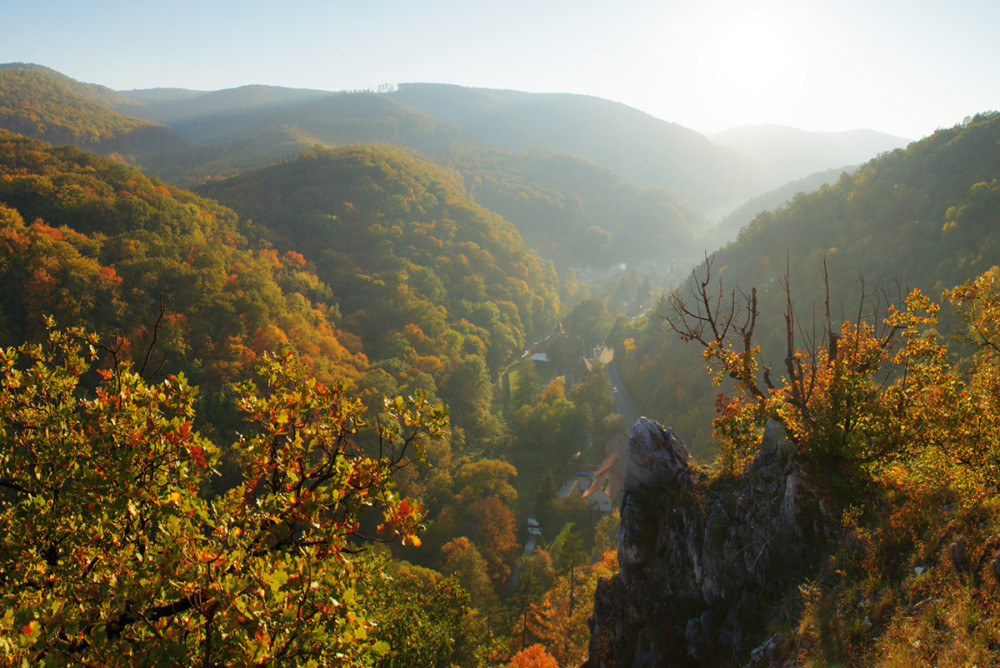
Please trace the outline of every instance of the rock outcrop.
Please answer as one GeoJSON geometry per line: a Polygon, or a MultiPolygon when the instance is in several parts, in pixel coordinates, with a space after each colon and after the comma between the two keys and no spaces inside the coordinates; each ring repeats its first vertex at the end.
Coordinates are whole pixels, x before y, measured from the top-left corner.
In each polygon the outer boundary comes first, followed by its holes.
{"type": "Polygon", "coordinates": [[[642,417],[633,428],[622,500],[618,575],[600,581],[596,590],[588,658],[584,668],[704,665],[739,665],[762,657],[770,614],[763,603],[775,597],[803,567],[810,548],[830,535],[831,524],[822,499],[777,423],[769,422],[755,459],[739,479],[712,478],[692,465],[687,449],[676,433],[642,417]]]}

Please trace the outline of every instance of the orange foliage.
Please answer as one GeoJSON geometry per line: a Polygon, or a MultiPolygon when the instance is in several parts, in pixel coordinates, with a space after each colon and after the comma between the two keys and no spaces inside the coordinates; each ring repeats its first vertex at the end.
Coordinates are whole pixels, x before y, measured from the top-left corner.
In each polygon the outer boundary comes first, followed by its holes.
{"type": "Polygon", "coordinates": [[[251,342],[251,346],[255,353],[259,354],[283,349],[288,343],[288,338],[284,331],[274,324],[269,324],[265,326],[258,328],[254,334],[251,342]]]}
{"type": "Polygon", "coordinates": [[[263,249],[258,252],[258,258],[263,262],[270,266],[272,269],[280,267],[280,263],[277,252],[273,249],[263,249]]]}
{"type": "Polygon", "coordinates": [[[409,323],[404,326],[404,335],[411,345],[415,347],[424,341],[426,337],[421,328],[416,323],[409,323]]]}
{"type": "Polygon", "coordinates": [[[40,220],[36,220],[31,226],[31,230],[37,233],[48,237],[54,240],[60,241],[64,238],[59,230],[46,224],[40,220]]]}
{"type": "Polygon", "coordinates": [[[301,253],[294,251],[288,251],[283,255],[283,259],[286,264],[290,266],[295,266],[302,268],[306,266],[307,262],[303,255],[301,253]]]}
{"type": "Polygon", "coordinates": [[[473,502],[467,512],[472,523],[479,529],[479,538],[477,542],[483,550],[485,556],[492,561],[497,557],[502,561],[513,554],[517,550],[518,546],[515,530],[516,524],[514,516],[508,507],[496,497],[489,497],[473,502]]]}
{"type": "Polygon", "coordinates": [[[419,356],[415,362],[415,366],[422,372],[427,373],[435,377],[440,377],[444,372],[445,367],[443,362],[440,358],[432,356],[419,356]]]}
{"type": "Polygon", "coordinates": [[[123,282],[121,278],[113,268],[109,267],[100,267],[99,273],[106,279],[113,284],[117,285],[123,282]]]}
{"type": "Polygon", "coordinates": [[[565,377],[559,376],[550,381],[543,390],[541,398],[544,402],[549,403],[556,400],[556,399],[565,398],[565,377]]]}
{"type": "Polygon", "coordinates": [[[541,644],[535,644],[515,654],[512,658],[511,662],[507,664],[507,668],[558,668],[558,664],[555,658],[550,655],[541,644]]]}

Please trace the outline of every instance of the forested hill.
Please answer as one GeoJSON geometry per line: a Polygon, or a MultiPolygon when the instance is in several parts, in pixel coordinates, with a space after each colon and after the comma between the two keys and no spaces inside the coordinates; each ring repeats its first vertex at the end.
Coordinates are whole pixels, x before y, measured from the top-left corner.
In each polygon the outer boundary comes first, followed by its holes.
{"type": "Polygon", "coordinates": [[[734,150],[716,145],[699,133],[674,123],[664,121],[622,104],[594,97],[565,94],[538,94],[515,91],[467,88],[440,84],[404,84],[391,96],[407,105],[462,127],[466,136],[480,142],[514,150],[539,147],[583,157],[612,170],[628,181],[643,185],[655,185],[672,189],[704,209],[741,201],[761,188],[755,170],[749,159],[734,150]]]}
{"type": "Polygon", "coordinates": [[[670,189],[714,218],[749,198],[814,170],[844,165],[845,149],[853,161],[861,161],[896,138],[844,132],[833,136],[789,129],[778,138],[766,135],[762,150],[760,133],[752,134],[752,155],[714,142],[694,131],[621,104],[583,95],[530,93],[435,84],[404,84],[395,90],[340,92],[253,85],[218,91],[196,91],[177,89],[114,91],[98,85],[81,83],[42,66],[13,63],[0,68],[0,127],[56,143],[71,143],[102,153],[120,153],[149,174],[186,186],[287,160],[308,147],[381,142],[394,143],[437,157],[459,142],[475,144],[487,152],[495,148],[519,152],[538,148],[588,159],[633,184],[670,189]],[[788,147],[788,131],[796,134],[792,149],[788,147]]]}
{"type": "Polygon", "coordinates": [[[295,249],[316,265],[319,276],[339,295],[341,312],[357,329],[374,352],[399,345],[423,347],[457,346],[466,353],[483,353],[493,374],[519,354],[527,337],[543,334],[553,325],[556,311],[555,275],[552,267],[524,249],[518,231],[501,217],[473,203],[465,192],[460,175],[414,153],[387,144],[311,151],[294,160],[226,180],[207,183],[199,189],[276,233],[273,242],[280,248],[295,249]],[[414,332],[408,343],[399,339],[407,326],[414,332]],[[453,328],[463,335],[453,339],[446,333],[453,328]]]}
{"type": "MultiPolygon", "coordinates": [[[[979,116],[867,163],[861,169],[812,195],[796,197],[786,208],[758,216],[739,236],[737,241],[718,252],[716,262],[729,284],[761,285],[783,272],[786,251],[804,290],[815,281],[808,277],[824,254],[828,257],[832,273],[845,277],[844,293],[860,274],[870,281],[897,281],[935,293],[980,273],[997,262],[1000,239],[997,204],[1000,198],[1000,116],[992,113],[979,116]]],[[[801,297],[816,298],[814,293],[803,293],[801,297]]]]}
{"type": "Polygon", "coordinates": [[[301,151],[318,146],[327,147],[351,144],[387,142],[431,153],[443,151],[460,137],[460,130],[383,96],[370,93],[327,93],[321,96],[285,89],[276,92],[265,89],[264,104],[256,104],[250,99],[259,87],[207,94],[183,103],[173,113],[184,116],[173,122],[174,127],[193,144],[181,151],[167,151],[148,162],[149,168],[165,178],[188,184],[197,183],[209,177],[225,177],[292,158],[301,151]]]}
{"type": "MultiPolygon", "coordinates": [[[[54,316],[58,326],[84,326],[121,345],[119,355],[152,373],[185,373],[192,382],[204,387],[203,400],[217,406],[227,382],[248,377],[261,353],[289,344],[308,360],[312,371],[321,378],[354,381],[367,366],[366,358],[345,348],[336,329],[336,307],[327,289],[309,271],[301,255],[280,255],[259,243],[258,235],[231,211],[214,202],[151,179],[119,163],[69,147],[55,147],[0,130],[0,279],[5,287],[0,304],[0,337],[4,346],[42,339],[47,315],[54,316]],[[146,355],[155,339],[155,354],[146,355]]],[[[210,411],[206,418],[219,419],[210,411]]]]}
{"type": "Polygon", "coordinates": [[[134,169],[70,147],[58,148],[5,132],[0,143],[0,204],[4,206],[3,281],[7,286],[0,309],[0,332],[4,345],[41,338],[48,313],[62,325],[82,325],[132,342],[122,355],[143,357],[160,319],[154,363],[165,362],[164,373],[181,371],[205,390],[206,400],[219,400],[225,383],[248,376],[261,352],[292,346],[320,379],[354,381],[385,394],[421,389],[454,405],[456,425],[482,439],[492,434],[490,376],[519,354],[527,338],[550,330],[558,307],[554,270],[524,249],[517,232],[509,223],[472,203],[463,192],[459,176],[411,153],[380,146],[317,153],[211,188],[238,201],[257,222],[253,225],[215,202],[147,178],[134,169]]]}
{"type": "Polygon", "coordinates": [[[7,63],[0,65],[0,71],[30,73],[43,77],[53,84],[70,92],[76,96],[99,105],[112,108],[122,113],[135,116],[135,111],[139,110],[145,106],[145,102],[133,98],[130,94],[116,91],[101,85],[80,82],[50,68],[40,65],[28,63],[7,63]]]}
{"type": "MultiPolygon", "coordinates": [[[[712,273],[729,288],[757,289],[761,316],[756,327],[759,341],[764,345],[765,358],[780,368],[784,357],[784,294],[780,288],[788,263],[796,312],[810,323],[814,313],[821,319],[824,307],[823,261],[827,263],[830,281],[831,309],[834,320],[856,314],[864,278],[869,307],[874,305],[873,292],[881,285],[891,294],[917,286],[936,299],[942,291],[977,276],[998,262],[1000,247],[1000,115],[983,114],[872,161],[813,194],[796,196],[786,207],[760,214],[734,241],[713,256],[712,273]]],[[[635,337],[640,349],[624,365],[639,393],[648,399],[647,412],[686,429],[703,453],[707,451],[707,426],[711,416],[712,396],[701,363],[687,363],[698,344],[684,344],[663,331],[662,319],[655,318],[635,329],[625,327],[619,339],[635,337]]]]}
{"type": "Polygon", "coordinates": [[[82,84],[49,69],[33,65],[11,64],[0,67],[0,128],[58,144],[74,144],[87,149],[101,152],[142,153],[157,152],[177,147],[183,142],[176,133],[168,127],[122,114],[114,110],[113,106],[128,106],[128,99],[103,87],[82,84]]]}
{"type": "Polygon", "coordinates": [[[503,216],[517,226],[528,246],[554,261],[562,269],[575,264],[590,267],[608,267],[621,264],[636,266],[645,260],[666,270],[675,263],[687,267],[701,255],[700,235],[707,225],[701,212],[674,192],[655,187],[639,187],[624,181],[612,172],[582,158],[540,149],[516,153],[499,150],[464,150],[458,148],[444,157],[444,161],[462,172],[470,192],[477,202],[503,216]]]}
{"type": "Polygon", "coordinates": [[[822,186],[835,183],[845,171],[849,173],[858,169],[861,165],[851,165],[815,173],[806,177],[789,182],[780,187],[749,199],[740,206],[727,214],[706,232],[706,245],[714,250],[735,240],[740,230],[753,221],[758,215],[784,206],[800,193],[809,193],[819,190],[822,186]]]}
{"type": "Polygon", "coordinates": [[[213,116],[256,113],[272,113],[280,109],[329,95],[329,92],[309,89],[293,89],[275,86],[249,85],[236,88],[210,92],[170,89],[125,91],[120,94],[137,107],[133,113],[139,117],[177,127],[195,119],[207,119],[213,116]]]}

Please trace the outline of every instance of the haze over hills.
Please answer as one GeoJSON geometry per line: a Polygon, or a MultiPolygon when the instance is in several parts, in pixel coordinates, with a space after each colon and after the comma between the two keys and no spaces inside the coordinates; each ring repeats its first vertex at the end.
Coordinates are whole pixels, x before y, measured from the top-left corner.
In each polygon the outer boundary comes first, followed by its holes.
{"type": "Polygon", "coordinates": [[[133,109],[132,113],[141,118],[175,126],[194,119],[207,119],[217,115],[237,115],[254,111],[259,113],[270,112],[330,94],[326,91],[295,89],[272,86],[250,85],[237,88],[208,92],[173,89],[126,91],[120,93],[126,98],[143,104],[133,109]]]}
{"type": "Polygon", "coordinates": [[[309,96],[308,103],[248,105],[230,113],[214,113],[204,116],[195,116],[176,123],[177,131],[189,139],[190,144],[182,150],[152,155],[148,159],[149,168],[164,178],[190,185],[212,178],[226,177],[293,158],[302,151],[318,146],[328,147],[368,143],[391,143],[431,153],[444,150],[460,136],[460,130],[380,95],[327,93],[321,96],[309,96]]]}
{"type": "Polygon", "coordinates": [[[623,180],[609,170],[582,158],[542,149],[514,153],[502,150],[464,150],[457,148],[443,156],[442,160],[462,172],[473,199],[515,224],[528,245],[554,261],[560,272],[575,265],[579,271],[623,265],[634,267],[644,263],[647,271],[658,275],[657,284],[671,284],[697,260],[703,250],[700,235],[707,226],[704,216],[693,205],[672,191],[656,187],[640,187],[623,180]]]}
{"type": "Polygon", "coordinates": [[[810,133],[791,129],[735,130],[721,134],[722,140],[745,148],[744,152],[714,142],[696,132],[608,100],[584,96],[466,88],[441,84],[404,84],[385,93],[342,93],[268,86],[249,86],[221,91],[200,92],[177,89],[115,92],[97,85],[81,84],[40,66],[9,64],[7,70],[28,72],[47,81],[46,85],[125,114],[170,125],[192,143],[187,148],[137,145],[131,149],[156,174],[190,185],[209,176],[226,175],[291,157],[307,146],[379,141],[397,143],[437,154],[459,139],[516,151],[537,147],[584,157],[638,185],[654,185],[671,189],[714,217],[737,206],[747,198],[814,171],[862,161],[898,140],[874,132],[810,133]],[[225,167],[225,155],[237,155],[238,170],[225,167]]]}
{"type": "Polygon", "coordinates": [[[116,92],[37,66],[0,67],[0,324],[0,357],[0,524],[26,530],[0,532],[0,663],[130,665],[155,657],[203,665],[290,664],[403,666],[579,665],[590,650],[590,665],[928,665],[945,655],[957,665],[992,665],[999,644],[1000,390],[1000,114],[985,113],[894,151],[898,138],[871,132],[809,133],[777,126],[738,127],[715,140],[612,101],[591,97],[418,83],[358,93],[255,86],[215,91],[164,89],[116,92]],[[695,296],[683,342],[663,330],[675,295],[695,296]],[[945,298],[955,309],[938,316],[921,294],[885,301],[895,284],[945,298]],[[638,409],[678,429],[641,421],[629,447],[622,432],[638,409]],[[716,232],[733,239],[690,276],[716,232]],[[649,444],[659,444],[647,467],[628,463],[649,444]],[[714,230],[710,214],[743,203],[714,230]],[[682,439],[713,466],[693,466],[682,439]],[[708,263],[723,292],[705,290],[708,263]],[[683,281],[684,292],[661,296],[661,289],[683,281]]]}
{"type": "Polygon", "coordinates": [[[850,174],[858,169],[859,165],[852,165],[814,173],[806,177],[791,181],[773,190],[755,196],[727,214],[707,231],[705,237],[707,248],[721,247],[736,239],[739,232],[753,221],[755,217],[765,212],[775,210],[785,205],[799,195],[816,191],[825,185],[834,183],[845,173],[850,174]]]}
{"type": "Polygon", "coordinates": [[[756,176],[744,156],[713,144],[695,131],[656,118],[622,104],[588,96],[561,94],[538,94],[513,91],[472,89],[438,84],[402,84],[392,96],[408,105],[461,126],[471,139],[515,150],[539,147],[584,157],[617,173],[625,179],[641,185],[655,185],[672,189],[704,209],[742,201],[757,188],[756,176]]]}
{"type": "Polygon", "coordinates": [[[781,125],[748,125],[713,134],[709,137],[714,143],[735,148],[751,158],[766,171],[772,188],[805,175],[844,165],[860,164],[884,152],[904,147],[912,140],[872,130],[861,129],[841,132],[809,132],[781,125]]]}

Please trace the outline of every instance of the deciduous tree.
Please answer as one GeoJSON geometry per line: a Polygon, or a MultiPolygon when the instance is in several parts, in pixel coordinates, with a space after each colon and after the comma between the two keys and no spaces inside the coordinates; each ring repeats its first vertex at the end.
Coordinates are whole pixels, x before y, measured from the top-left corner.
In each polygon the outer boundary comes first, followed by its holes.
{"type": "Polygon", "coordinates": [[[366,422],[364,406],[336,386],[324,386],[301,375],[291,356],[264,358],[259,382],[240,385],[240,405],[252,425],[232,446],[242,468],[242,483],[215,497],[205,494],[221,449],[194,429],[194,390],[181,375],[151,385],[124,363],[102,364],[98,340],[77,330],[59,331],[51,323],[47,341],[0,351],[0,648],[3,664],[62,665],[352,665],[389,650],[387,643],[371,640],[372,622],[355,584],[366,567],[364,539],[417,541],[420,507],[395,493],[391,474],[445,429],[444,411],[420,397],[388,401],[377,423],[366,422]],[[366,513],[381,512],[381,521],[368,536],[362,528],[366,513]],[[362,451],[358,438],[369,431],[375,452],[362,451]]]}

